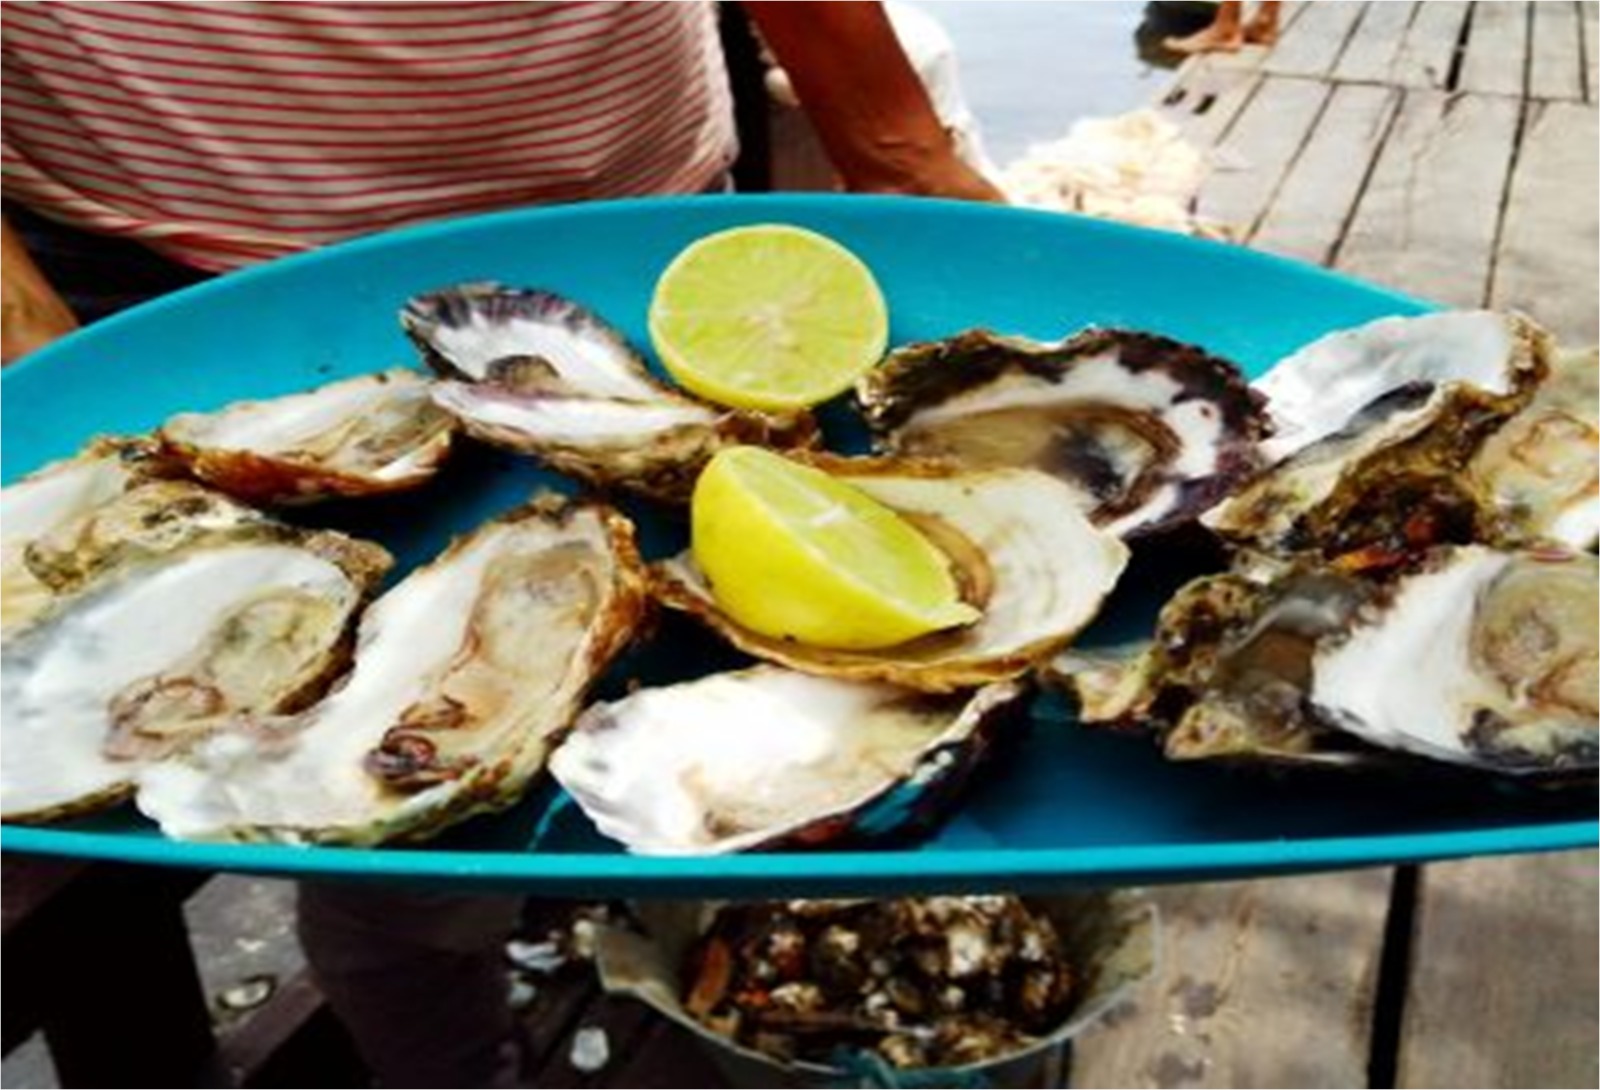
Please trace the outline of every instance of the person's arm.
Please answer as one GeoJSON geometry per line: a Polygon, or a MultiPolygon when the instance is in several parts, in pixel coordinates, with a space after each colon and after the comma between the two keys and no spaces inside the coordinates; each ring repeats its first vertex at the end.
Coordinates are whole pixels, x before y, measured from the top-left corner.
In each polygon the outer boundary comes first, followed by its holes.
{"type": "Polygon", "coordinates": [[[77,328],[78,322],[65,302],[51,286],[28,253],[20,238],[8,222],[0,217],[0,343],[0,362],[8,364],[21,356],[77,328]]]}
{"type": "Polygon", "coordinates": [[[858,191],[901,193],[1002,201],[1004,196],[956,153],[952,139],[939,120],[924,87],[900,45],[882,5],[875,2],[794,3],[745,1],[742,5],[789,78],[803,109],[847,188],[858,191]]]}

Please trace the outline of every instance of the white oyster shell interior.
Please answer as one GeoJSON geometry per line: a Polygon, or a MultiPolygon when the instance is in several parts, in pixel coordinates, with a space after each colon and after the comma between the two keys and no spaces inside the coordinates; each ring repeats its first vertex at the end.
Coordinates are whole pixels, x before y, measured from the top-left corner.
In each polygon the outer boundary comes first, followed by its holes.
{"type": "Polygon", "coordinates": [[[765,666],[661,688],[642,690],[622,700],[589,708],[551,760],[551,771],[602,831],[638,854],[721,854],[759,846],[828,818],[847,816],[902,782],[937,777],[959,758],[953,753],[929,760],[941,747],[958,746],[993,712],[1021,694],[1017,682],[996,683],[970,693],[935,698],[888,684],[841,681],[765,666]]]}
{"type": "Polygon", "coordinates": [[[413,371],[395,369],[338,381],[310,391],[267,400],[238,402],[211,413],[183,413],[170,418],[158,432],[170,453],[182,459],[196,475],[219,488],[250,498],[309,500],[331,495],[389,491],[419,485],[432,476],[448,452],[454,422],[431,402],[429,380],[413,371]],[[270,466],[263,466],[239,455],[265,460],[270,466]]]}
{"type": "Polygon", "coordinates": [[[269,711],[317,677],[344,631],[344,622],[364,596],[364,587],[333,561],[290,543],[221,543],[118,569],[7,642],[0,663],[3,686],[4,763],[0,763],[0,794],[7,819],[75,809],[125,793],[142,763],[136,751],[116,760],[106,752],[116,731],[129,728],[161,734],[208,727],[216,716],[235,711],[269,711]]]}
{"type": "Polygon", "coordinates": [[[115,453],[96,453],[55,464],[0,491],[0,609],[0,630],[8,633],[37,617],[55,597],[51,589],[33,575],[26,562],[26,550],[33,541],[55,532],[122,493],[134,481],[135,473],[115,453]]]}
{"type": "Polygon", "coordinates": [[[170,836],[192,839],[267,839],[291,842],[374,843],[405,834],[424,834],[478,811],[510,805],[542,767],[552,737],[568,726],[588,686],[635,633],[644,599],[643,574],[619,516],[595,505],[569,509],[531,508],[480,528],[430,565],[416,570],[370,608],[359,626],[355,669],[340,688],[319,704],[293,717],[240,719],[179,760],[151,767],[142,774],[137,803],[170,836]]]}
{"type": "Polygon", "coordinates": [[[1505,553],[1478,545],[1447,551],[1443,560],[1404,580],[1390,604],[1359,622],[1343,639],[1325,641],[1313,658],[1310,701],[1340,727],[1379,745],[1464,764],[1503,767],[1510,771],[1595,766],[1600,734],[1596,703],[1600,696],[1600,637],[1595,606],[1600,587],[1595,558],[1584,554],[1505,553]]]}
{"type": "Polygon", "coordinates": [[[1469,383],[1497,395],[1511,392],[1527,366],[1529,326],[1513,315],[1481,310],[1387,318],[1324,336],[1282,360],[1253,385],[1266,397],[1275,433],[1261,443],[1269,463],[1275,463],[1345,428],[1362,409],[1396,390],[1415,384],[1469,383]]]}

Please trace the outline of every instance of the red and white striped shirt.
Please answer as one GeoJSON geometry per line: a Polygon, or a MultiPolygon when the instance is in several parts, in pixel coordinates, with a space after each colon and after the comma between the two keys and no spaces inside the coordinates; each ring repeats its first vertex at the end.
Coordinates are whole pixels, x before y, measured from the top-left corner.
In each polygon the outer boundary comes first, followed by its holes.
{"type": "Polygon", "coordinates": [[[6,2],[3,12],[3,179],[5,196],[68,224],[140,240],[187,265],[217,271],[420,220],[526,204],[705,189],[726,169],[735,151],[730,99],[711,3],[357,2],[70,3],[6,2]]]}

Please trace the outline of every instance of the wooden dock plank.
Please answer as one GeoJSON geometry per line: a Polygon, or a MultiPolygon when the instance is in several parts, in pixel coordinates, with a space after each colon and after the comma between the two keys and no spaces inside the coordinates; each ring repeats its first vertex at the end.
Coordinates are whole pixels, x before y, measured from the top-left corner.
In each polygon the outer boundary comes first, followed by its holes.
{"type": "Polygon", "coordinates": [[[1528,94],[1530,98],[1582,101],[1584,97],[1583,48],[1580,12],[1575,2],[1542,2],[1531,5],[1533,15],[1528,74],[1528,94]]]}
{"type": "Polygon", "coordinates": [[[1200,193],[1198,204],[1200,213],[1231,225],[1247,236],[1267,205],[1278,184],[1306,140],[1331,91],[1324,82],[1280,77],[1266,77],[1235,121],[1214,155],[1214,170],[1200,193]]]}
{"type": "Polygon", "coordinates": [[[1520,109],[1519,100],[1497,96],[1455,96],[1419,90],[1407,93],[1337,257],[1337,265],[1355,275],[1423,294],[1448,305],[1479,306],[1486,299],[1492,255],[1520,109]]]}
{"type": "Polygon", "coordinates": [[[1392,871],[1371,870],[1346,874],[1162,889],[1153,893],[1162,915],[1162,940],[1156,975],[1140,989],[1130,1005],[1074,1042],[1070,1084],[1083,1087],[1345,1087],[1366,1085],[1371,1010],[1392,871]]]}
{"type": "Polygon", "coordinates": [[[1507,0],[1474,3],[1458,86],[1458,90],[1484,94],[1523,95],[1525,87],[1530,15],[1527,3],[1507,0]]]}
{"type": "Polygon", "coordinates": [[[1306,5],[1287,29],[1263,63],[1263,70],[1272,74],[1323,78],[1332,70],[1367,4],[1341,0],[1317,0],[1306,5]]]}
{"type": "Polygon", "coordinates": [[[1585,86],[1585,100],[1592,103],[1600,100],[1600,58],[1600,24],[1600,0],[1580,0],[1579,4],[1584,58],[1585,86]]]}
{"type": "Polygon", "coordinates": [[[1600,107],[1591,104],[1550,102],[1532,104],[1511,186],[1490,298],[1492,306],[1524,309],[1568,343],[1588,346],[1600,340],[1600,303],[1600,217],[1595,198],[1600,189],[1600,107]]]}
{"type": "Polygon", "coordinates": [[[1256,248],[1316,263],[1329,260],[1346,225],[1401,99],[1401,91],[1389,87],[1347,84],[1335,87],[1322,116],[1250,242],[1256,248]]]}
{"type": "Polygon", "coordinates": [[[1417,8],[1424,5],[1394,2],[1392,3],[1369,3],[1331,74],[1336,81],[1379,82],[1387,79],[1417,8]]]}
{"type": "Polygon", "coordinates": [[[1590,851],[1482,859],[1429,866],[1421,877],[1409,994],[1404,1016],[1396,1085],[1400,1087],[1594,1087],[1600,1083],[1597,986],[1596,854],[1590,851]]]}
{"type": "Polygon", "coordinates": [[[1398,50],[1388,80],[1397,86],[1445,89],[1452,68],[1463,28],[1471,7],[1467,0],[1429,0],[1419,4],[1398,50]]]}
{"type": "Polygon", "coordinates": [[[1180,127],[1186,140],[1198,148],[1209,148],[1219,142],[1259,85],[1259,52],[1242,51],[1237,54],[1206,54],[1197,56],[1186,62],[1168,91],[1159,100],[1156,107],[1162,115],[1180,127]]]}

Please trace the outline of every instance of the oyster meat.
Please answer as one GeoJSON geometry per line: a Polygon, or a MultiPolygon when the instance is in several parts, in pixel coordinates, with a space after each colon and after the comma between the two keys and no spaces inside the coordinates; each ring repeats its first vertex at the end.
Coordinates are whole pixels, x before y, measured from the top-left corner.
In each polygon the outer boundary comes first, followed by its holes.
{"type": "Polygon", "coordinates": [[[63,531],[144,478],[144,466],[149,460],[149,446],[133,440],[105,439],[92,443],[73,458],[53,463],[0,490],[0,614],[0,630],[8,634],[30,622],[49,608],[56,592],[35,574],[28,561],[29,551],[37,541],[63,531]]]}
{"type": "Polygon", "coordinates": [[[938,464],[892,459],[854,459],[814,455],[803,461],[847,481],[912,522],[948,556],[964,599],[982,612],[979,620],[969,626],[870,651],[828,649],[762,635],[741,626],[718,607],[708,584],[687,553],[655,567],[655,592],[666,605],[691,613],[749,654],[809,673],[865,680],[883,680],[930,692],[944,692],[1020,675],[1057,653],[1095,617],[1126,566],[1129,550],[1115,535],[1094,526],[1081,511],[1074,488],[1047,474],[1027,469],[966,470],[938,464]]]}
{"type": "Polygon", "coordinates": [[[401,324],[429,364],[446,377],[434,387],[434,400],[476,438],[542,459],[554,468],[601,487],[625,489],[668,502],[685,502],[700,469],[721,447],[745,443],[773,447],[814,447],[818,433],[810,414],[771,415],[724,410],[690,398],[653,378],[641,357],[613,327],[575,303],[546,291],[509,289],[493,284],[471,284],[414,297],[401,312],[401,324]]]}
{"type": "Polygon", "coordinates": [[[1585,351],[1557,353],[1548,378],[1538,387],[1530,403],[1486,441],[1470,465],[1470,472],[1508,519],[1528,537],[1550,539],[1575,548],[1593,550],[1600,539],[1600,348],[1585,351]]]}
{"type": "Polygon", "coordinates": [[[769,665],[644,691],[588,709],[551,760],[551,771],[603,832],[640,854],[709,854],[783,846],[803,846],[855,835],[880,835],[914,821],[931,821],[943,796],[959,785],[984,750],[1004,714],[1019,709],[1024,689],[1019,682],[998,682],[973,691],[934,696],[889,685],[812,676],[769,665]]]}
{"type": "Polygon", "coordinates": [[[311,502],[337,496],[360,496],[415,488],[431,479],[449,453],[454,421],[431,401],[428,380],[411,371],[397,369],[335,382],[308,392],[268,400],[238,402],[211,413],[183,413],[170,418],[157,433],[166,454],[187,467],[194,476],[223,491],[250,502],[290,504],[311,502]]]}
{"type": "Polygon", "coordinates": [[[1594,557],[1557,550],[1508,552],[1470,546],[1437,551],[1421,570],[1402,579],[1383,599],[1364,608],[1348,631],[1320,642],[1312,661],[1309,700],[1315,711],[1340,728],[1373,743],[1447,761],[1518,773],[1594,770],[1600,750],[1600,627],[1595,606],[1600,597],[1600,570],[1594,557]]]}
{"type": "Polygon", "coordinates": [[[973,330],[943,341],[906,345],[858,383],[858,398],[882,448],[901,454],[946,457],[975,468],[1033,467],[1057,476],[1078,490],[1095,523],[1124,538],[1166,529],[1204,512],[1262,466],[1257,444],[1267,430],[1261,402],[1232,363],[1163,337],[1117,329],[1091,329],[1053,344],[973,330]]]}
{"type": "Polygon", "coordinates": [[[0,798],[6,821],[41,821],[97,809],[126,797],[140,768],[192,743],[233,713],[283,711],[314,697],[348,660],[348,624],[391,561],[384,549],[330,532],[305,532],[257,517],[236,521],[225,535],[199,534],[166,551],[117,553],[118,563],[86,566],[86,577],[31,624],[7,637],[0,658],[5,761],[0,766],[0,798]]]}
{"type": "Polygon", "coordinates": [[[548,496],[477,529],[386,593],[362,618],[354,667],[346,682],[322,702],[291,716],[242,715],[176,760],[144,769],[136,802],[171,837],[360,844],[426,836],[466,816],[511,805],[542,768],[553,741],[568,728],[589,686],[639,630],[649,597],[629,522],[607,507],[548,496]]]}

